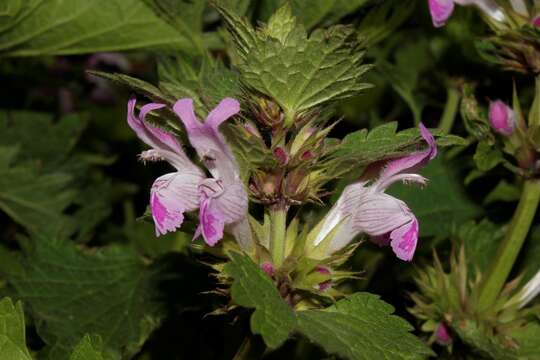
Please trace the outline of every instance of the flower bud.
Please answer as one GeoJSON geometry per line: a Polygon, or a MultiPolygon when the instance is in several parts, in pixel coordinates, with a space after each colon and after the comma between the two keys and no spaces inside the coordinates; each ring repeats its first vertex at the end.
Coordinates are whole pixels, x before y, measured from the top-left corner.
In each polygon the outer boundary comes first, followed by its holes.
{"type": "Polygon", "coordinates": [[[448,329],[444,323],[440,323],[437,328],[435,332],[436,341],[441,345],[449,345],[452,341],[452,339],[448,330],[448,329]]]}
{"type": "Polygon", "coordinates": [[[261,268],[269,277],[273,277],[275,273],[275,271],[274,267],[271,263],[267,262],[261,264],[261,268]]]}
{"type": "Polygon", "coordinates": [[[510,136],[513,132],[515,127],[515,116],[513,110],[500,100],[496,100],[498,101],[491,102],[489,110],[489,117],[490,123],[492,127],[496,132],[506,136],[510,136]]]}

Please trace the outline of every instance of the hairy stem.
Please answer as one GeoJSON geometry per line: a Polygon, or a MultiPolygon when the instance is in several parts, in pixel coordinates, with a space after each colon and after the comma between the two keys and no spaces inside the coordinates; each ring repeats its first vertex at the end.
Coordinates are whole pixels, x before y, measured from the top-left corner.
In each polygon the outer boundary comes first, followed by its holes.
{"type": "Polygon", "coordinates": [[[270,245],[270,249],[274,266],[278,268],[282,265],[285,257],[285,252],[286,228],[287,206],[279,206],[270,210],[271,239],[270,245]]]}
{"type": "Polygon", "coordinates": [[[440,123],[438,128],[445,134],[449,133],[454,123],[455,118],[459,107],[460,94],[457,89],[453,87],[449,87],[447,93],[447,99],[440,123]]]}
{"type": "Polygon", "coordinates": [[[526,180],[523,187],[521,197],[517,208],[514,214],[505,237],[498,249],[497,254],[490,265],[489,269],[481,287],[478,307],[481,311],[489,309],[496,301],[503,287],[521,249],[530,227],[540,200],[540,180],[526,180]]]}

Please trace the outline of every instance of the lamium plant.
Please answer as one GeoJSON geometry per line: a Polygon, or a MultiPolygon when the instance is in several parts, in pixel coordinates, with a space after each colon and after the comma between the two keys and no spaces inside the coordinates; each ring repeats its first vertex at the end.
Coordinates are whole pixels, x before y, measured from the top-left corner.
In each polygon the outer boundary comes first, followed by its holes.
{"type": "Polygon", "coordinates": [[[0,96],[0,360],[323,359],[375,360],[382,359],[540,359],[540,224],[537,210],[540,199],[540,2],[536,0],[69,0],[4,0],[0,5],[0,73],[4,81],[0,96]]]}

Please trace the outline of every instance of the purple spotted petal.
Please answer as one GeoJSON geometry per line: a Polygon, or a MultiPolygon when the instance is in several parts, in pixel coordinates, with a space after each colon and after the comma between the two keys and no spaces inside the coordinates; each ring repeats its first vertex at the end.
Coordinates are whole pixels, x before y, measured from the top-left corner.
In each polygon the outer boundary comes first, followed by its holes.
{"type": "Polygon", "coordinates": [[[216,210],[212,205],[214,199],[206,198],[201,201],[200,207],[199,218],[200,223],[199,230],[203,237],[205,242],[210,246],[214,246],[223,236],[224,227],[225,223],[223,214],[216,210]]]}
{"type": "Polygon", "coordinates": [[[151,189],[150,204],[155,226],[157,236],[165,234],[176,230],[182,225],[184,212],[195,210],[198,206],[199,197],[198,192],[198,184],[202,179],[200,174],[180,173],[170,173],[157,178],[151,189]]]}
{"type": "Polygon", "coordinates": [[[398,228],[391,232],[390,236],[391,240],[391,246],[394,252],[399,259],[406,261],[411,261],[413,257],[417,244],[419,229],[418,222],[415,217],[411,213],[412,217],[412,221],[398,228]]]}
{"type": "Polygon", "coordinates": [[[454,0],[429,0],[428,3],[431,16],[434,27],[440,27],[444,26],[449,18],[452,14],[454,9],[454,0]]]}

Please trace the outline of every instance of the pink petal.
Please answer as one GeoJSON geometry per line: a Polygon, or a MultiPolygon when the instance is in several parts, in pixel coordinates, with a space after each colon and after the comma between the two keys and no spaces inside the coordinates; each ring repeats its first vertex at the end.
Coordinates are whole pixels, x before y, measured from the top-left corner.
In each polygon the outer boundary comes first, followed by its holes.
{"type": "Polygon", "coordinates": [[[371,236],[379,236],[388,233],[410,221],[410,211],[406,205],[402,201],[387,194],[379,192],[373,192],[356,201],[357,208],[352,217],[352,227],[371,236]]]}
{"type": "Polygon", "coordinates": [[[418,226],[418,222],[413,215],[412,221],[398,228],[391,232],[390,236],[391,240],[391,246],[394,252],[399,259],[406,261],[411,261],[413,257],[417,244],[419,230],[418,226]]]}
{"type": "Polygon", "coordinates": [[[426,127],[421,122],[419,126],[421,135],[428,145],[428,149],[411,154],[388,162],[381,173],[377,186],[379,190],[384,190],[392,183],[399,180],[411,181],[423,183],[426,181],[418,175],[413,174],[405,177],[397,177],[395,176],[408,170],[413,171],[417,170],[431,160],[437,155],[437,148],[436,143],[432,135],[426,127]]]}
{"type": "Polygon", "coordinates": [[[210,114],[214,120],[209,121],[202,123],[196,118],[193,108],[193,103],[191,99],[181,99],[176,102],[174,106],[175,113],[180,117],[186,128],[190,142],[197,152],[200,158],[204,160],[206,166],[214,178],[223,180],[226,184],[231,184],[239,180],[239,168],[233,155],[222,134],[218,131],[217,126],[226,120],[226,116],[232,113],[235,107],[231,99],[229,100],[225,99],[210,114]]]}
{"type": "Polygon", "coordinates": [[[206,124],[216,129],[220,126],[219,125],[240,111],[240,105],[238,101],[232,98],[224,98],[208,115],[205,124],[206,124]]]}
{"type": "Polygon", "coordinates": [[[538,16],[534,18],[532,22],[533,26],[538,27],[540,27],[540,16],[538,16]]]}
{"type": "Polygon", "coordinates": [[[150,205],[156,229],[157,236],[174,231],[180,227],[183,221],[183,212],[197,209],[199,200],[198,185],[202,178],[201,174],[195,173],[170,173],[157,178],[151,189],[150,205]]]}
{"type": "Polygon", "coordinates": [[[431,16],[434,27],[440,27],[444,26],[446,22],[452,14],[454,9],[454,4],[453,0],[429,0],[428,3],[431,16]]]}

